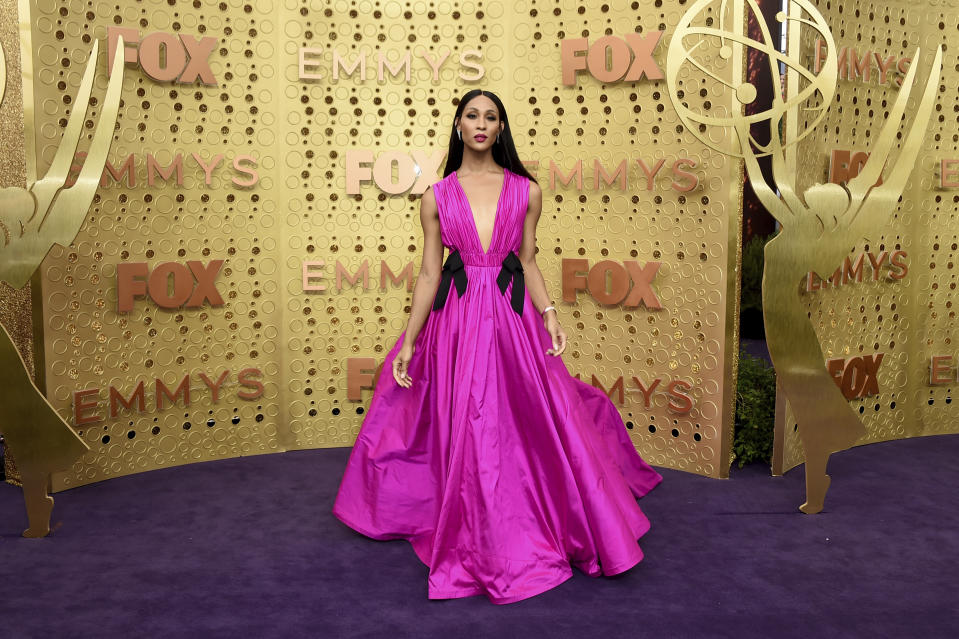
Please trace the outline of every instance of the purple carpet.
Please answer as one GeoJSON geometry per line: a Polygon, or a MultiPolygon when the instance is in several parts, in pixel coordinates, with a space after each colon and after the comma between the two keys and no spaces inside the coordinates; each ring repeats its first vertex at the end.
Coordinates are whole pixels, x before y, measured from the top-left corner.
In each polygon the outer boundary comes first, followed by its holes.
{"type": "Polygon", "coordinates": [[[19,490],[0,484],[0,637],[269,637],[603,637],[955,637],[959,620],[959,511],[957,503],[959,436],[942,436],[873,445],[836,454],[829,467],[834,481],[823,514],[805,517],[796,509],[802,498],[802,469],[774,479],[761,466],[734,470],[731,481],[713,480],[667,470],[663,484],[641,502],[654,527],[641,542],[647,559],[620,577],[593,579],[580,574],[554,590],[520,603],[497,607],[481,597],[437,602],[426,599],[426,570],[406,542],[377,542],[358,536],[329,514],[349,449],[316,450],[222,461],[152,472],[71,490],[56,496],[55,521],[63,523],[47,540],[25,540],[17,536],[26,525],[19,490]]]}

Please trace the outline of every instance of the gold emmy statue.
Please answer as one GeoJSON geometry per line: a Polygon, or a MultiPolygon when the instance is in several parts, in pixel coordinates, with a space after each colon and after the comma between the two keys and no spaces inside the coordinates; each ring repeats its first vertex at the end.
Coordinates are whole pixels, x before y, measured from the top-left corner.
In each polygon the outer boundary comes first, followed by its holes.
{"type": "Polygon", "coordinates": [[[795,414],[805,455],[806,502],[799,509],[808,514],[821,512],[830,482],[826,469],[830,454],[850,447],[866,432],[861,421],[826,370],[820,342],[799,297],[801,282],[809,271],[828,277],[859,242],[877,242],[902,193],[914,165],[934,106],[942,62],[942,46],[938,50],[912,123],[907,128],[894,161],[886,167],[898,137],[918,64],[911,65],[865,166],[847,185],[814,184],[797,195],[794,145],[810,133],[825,115],[834,95],[838,78],[837,48],[824,18],[809,0],[791,0],[789,14],[777,14],[789,33],[787,54],[777,52],[756,0],[697,0],[678,23],[668,50],[667,77],[670,97],[686,129],[712,149],[743,159],[748,177],[758,197],[783,228],[766,246],[763,286],[763,307],[768,347],[780,385],[795,414]],[[785,95],[775,90],[771,109],[746,117],[740,108],[756,100],[758,90],[743,79],[743,50],[756,49],[767,55],[774,88],[783,86],[780,63],[786,67],[785,95]],[[738,108],[723,116],[690,107],[690,96],[698,92],[701,73],[720,80],[731,90],[738,108]],[[826,43],[827,52],[821,73],[817,75],[800,64],[800,35],[807,29],[826,43]],[[746,9],[753,14],[761,27],[763,42],[742,34],[746,9]],[[761,145],[750,133],[751,125],[765,123],[770,127],[771,142],[761,145]],[[726,148],[714,135],[718,129],[733,130],[739,149],[726,148]],[[771,156],[775,187],[765,182],[757,158],[771,156]],[[798,131],[798,110],[814,113],[804,130],[798,131]],[[732,79],[719,79],[725,65],[732,79]]]}
{"type": "MultiPolygon", "coordinates": [[[[84,133],[84,120],[93,87],[99,49],[95,40],[61,143],[46,174],[38,180],[33,145],[28,143],[26,156],[28,188],[8,187],[0,189],[0,279],[17,289],[25,285],[54,244],[69,246],[76,237],[96,192],[107,158],[118,116],[123,70],[122,42],[114,59],[100,118],[92,137],[86,159],[74,186],[64,188],[80,140],[84,133]]],[[[0,429],[19,467],[30,527],[22,534],[27,537],[42,537],[49,534],[53,500],[48,494],[51,473],[69,467],[88,447],[50,404],[36,386],[7,330],[0,326],[0,429]]],[[[29,14],[21,14],[21,46],[25,59],[24,86],[32,81],[29,64],[29,14]]],[[[33,136],[33,106],[27,99],[33,92],[26,89],[24,102],[25,136],[33,136]]],[[[3,98],[6,81],[6,60],[1,51],[3,72],[0,76],[0,102],[3,98]]]]}

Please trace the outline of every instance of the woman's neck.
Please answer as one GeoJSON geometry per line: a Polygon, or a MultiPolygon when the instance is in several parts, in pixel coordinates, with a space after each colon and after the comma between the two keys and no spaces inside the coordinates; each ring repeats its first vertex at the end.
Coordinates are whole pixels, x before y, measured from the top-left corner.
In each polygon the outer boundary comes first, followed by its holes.
{"type": "Polygon", "coordinates": [[[494,161],[491,151],[479,153],[470,149],[469,147],[464,147],[463,156],[460,166],[457,170],[457,173],[469,174],[490,172],[501,173],[504,169],[494,161]]]}

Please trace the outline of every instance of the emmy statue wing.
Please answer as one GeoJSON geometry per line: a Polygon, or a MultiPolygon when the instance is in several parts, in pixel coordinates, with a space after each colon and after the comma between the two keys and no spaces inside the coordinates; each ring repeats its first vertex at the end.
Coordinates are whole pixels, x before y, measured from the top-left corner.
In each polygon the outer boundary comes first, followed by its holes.
{"type": "Polygon", "coordinates": [[[36,230],[47,216],[51,203],[59,190],[64,186],[82,134],[86,111],[94,82],[99,46],[98,41],[94,40],[92,51],[83,75],[79,89],[62,138],[50,166],[45,175],[29,187],[37,202],[35,217],[27,222],[27,228],[36,230]]]}
{"type": "MultiPolygon", "coordinates": [[[[860,228],[867,229],[877,222],[873,218],[877,215],[885,216],[896,205],[921,149],[921,144],[936,101],[936,91],[941,73],[943,50],[941,44],[937,51],[914,121],[903,143],[895,164],[882,185],[871,188],[879,179],[890,151],[895,143],[915,75],[917,65],[911,65],[895,103],[879,136],[879,140],[860,174],[849,182],[848,186],[852,200],[850,211],[854,216],[854,223],[860,228]],[[865,210],[860,212],[855,209],[861,205],[865,210]]],[[[918,61],[918,50],[913,59],[918,61]]]]}
{"type": "MultiPolygon", "coordinates": [[[[48,216],[49,220],[56,227],[51,232],[55,233],[52,239],[63,246],[67,246],[72,242],[76,235],[98,187],[114,134],[119,108],[123,76],[123,44],[121,39],[117,46],[118,53],[114,58],[101,113],[85,161],[75,184],[59,193],[48,216]]],[[[91,59],[95,61],[95,51],[91,59]]],[[[47,235],[45,228],[41,233],[47,235]]]]}
{"type": "MultiPolygon", "coordinates": [[[[785,204],[784,208],[792,215],[801,215],[806,209],[801,199],[795,193],[795,173],[787,169],[785,150],[780,137],[778,125],[781,119],[777,121],[770,121],[772,154],[772,164],[774,180],[777,187],[785,204]]],[[[777,219],[783,226],[787,224],[776,214],[777,219]]]]}
{"type": "Polygon", "coordinates": [[[736,125],[736,132],[741,142],[743,150],[743,157],[746,169],[746,173],[756,195],[767,210],[784,228],[788,226],[793,214],[788,207],[765,180],[762,170],[754,153],[752,153],[749,144],[749,125],[743,122],[736,125]]]}

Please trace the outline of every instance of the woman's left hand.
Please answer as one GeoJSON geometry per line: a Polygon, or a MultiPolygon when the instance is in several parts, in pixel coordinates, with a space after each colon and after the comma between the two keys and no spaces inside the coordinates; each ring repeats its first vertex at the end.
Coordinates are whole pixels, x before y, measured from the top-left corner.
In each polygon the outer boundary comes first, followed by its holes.
{"type": "Polygon", "coordinates": [[[567,343],[567,337],[565,332],[558,322],[555,311],[548,313],[545,319],[545,326],[551,337],[553,346],[552,348],[546,350],[547,354],[558,356],[564,351],[567,343]]]}

